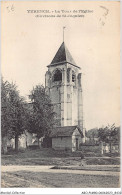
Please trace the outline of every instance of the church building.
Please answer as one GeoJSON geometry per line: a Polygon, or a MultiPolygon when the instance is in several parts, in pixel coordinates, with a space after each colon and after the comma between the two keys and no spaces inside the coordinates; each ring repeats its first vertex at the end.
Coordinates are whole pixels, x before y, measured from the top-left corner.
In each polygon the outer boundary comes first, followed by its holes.
{"type": "Polygon", "coordinates": [[[60,145],[60,149],[65,147],[65,148],[74,150],[74,151],[78,149],[80,143],[85,141],[85,134],[83,124],[83,107],[82,96],[81,69],[79,66],[77,66],[66,46],[64,42],[63,42],[57,52],[51,63],[46,67],[48,67],[48,71],[46,72],[45,79],[45,86],[47,94],[50,96],[52,104],[54,108],[54,112],[56,113],[57,126],[52,134],[52,147],[55,148],[59,148],[58,146],[60,145]],[[74,129],[77,133],[76,143],[77,144],[72,143],[72,134],[73,136],[74,130],[71,134],[71,128],[72,130],[74,129]],[[70,131],[70,133],[66,136],[66,131],[70,131]],[[72,149],[72,145],[76,148],[77,149],[72,149]],[[71,137],[70,141],[69,141],[69,137],[71,137]],[[67,142],[71,142],[69,145],[67,142]],[[61,138],[59,142],[59,137],[61,138]],[[65,145],[64,142],[64,138],[65,140],[65,145]],[[60,129],[60,133],[59,135],[59,131],[60,129]],[[58,132],[57,134],[56,136],[56,132],[58,132]],[[75,147],[75,145],[77,145],[77,147],[75,147]],[[65,138],[68,137],[67,139],[65,138]]]}

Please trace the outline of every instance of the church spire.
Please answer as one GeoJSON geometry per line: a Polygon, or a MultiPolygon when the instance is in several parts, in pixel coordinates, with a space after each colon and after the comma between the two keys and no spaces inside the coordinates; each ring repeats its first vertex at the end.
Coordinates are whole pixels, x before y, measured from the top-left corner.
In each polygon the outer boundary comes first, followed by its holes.
{"type": "Polygon", "coordinates": [[[64,42],[63,42],[55,55],[50,65],[48,66],[53,66],[59,64],[65,63],[65,62],[77,67],[79,68],[81,68],[77,66],[69,51],[66,46],[64,42]]]}

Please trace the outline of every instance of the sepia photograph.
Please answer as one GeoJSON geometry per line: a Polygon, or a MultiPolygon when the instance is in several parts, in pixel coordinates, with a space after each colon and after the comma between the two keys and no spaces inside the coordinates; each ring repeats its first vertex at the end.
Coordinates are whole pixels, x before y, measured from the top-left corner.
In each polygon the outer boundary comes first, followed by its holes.
{"type": "Polygon", "coordinates": [[[93,189],[121,189],[120,178],[120,162],[121,154],[120,147],[121,143],[120,124],[120,1],[1,1],[1,190],[10,189],[41,188],[78,188],[82,190],[93,189]]]}

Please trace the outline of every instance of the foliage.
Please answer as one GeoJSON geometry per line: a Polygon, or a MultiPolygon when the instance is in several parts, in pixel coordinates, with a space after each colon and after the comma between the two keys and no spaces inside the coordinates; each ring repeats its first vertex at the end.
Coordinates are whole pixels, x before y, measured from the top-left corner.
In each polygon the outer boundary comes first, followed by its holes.
{"type": "Polygon", "coordinates": [[[86,130],[86,135],[89,139],[90,138],[98,137],[98,128],[94,128],[92,129],[91,129],[87,131],[86,130]]]}
{"type": "Polygon", "coordinates": [[[9,105],[8,107],[9,104],[8,97],[10,85],[7,81],[4,82],[2,78],[1,85],[1,129],[2,137],[6,136],[9,132],[11,128],[10,127],[11,118],[11,114],[8,114],[10,109],[11,109],[9,105]]]}
{"type": "Polygon", "coordinates": [[[51,101],[48,95],[46,94],[45,89],[43,85],[37,85],[31,92],[29,96],[31,102],[30,106],[32,110],[30,117],[29,126],[29,130],[32,134],[33,133],[37,134],[38,139],[43,136],[48,137],[52,129],[55,124],[55,114],[53,110],[53,108],[51,104],[51,101]]]}
{"type": "Polygon", "coordinates": [[[2,137],[3,137],[7,136],[9,139],[19,137],[23,132],[26,126],[26,113],[27,107],[25,102],[23,98],[19,94],[19,90],[18,92],[17,87],[14,83],[10,83],[7,81],[3,81],[3,79],[2,78],[1,87],[1,123],[2,137]]]}
{"type": "Polygon", "coordinates": [[[109,125],[103,128],[101,128],[98,130],[98,134],[99,140],[106,143],[115,142],[119,142],[120,140],[120,127],[115,127],[115,124],[111,125],[109,125]]]}

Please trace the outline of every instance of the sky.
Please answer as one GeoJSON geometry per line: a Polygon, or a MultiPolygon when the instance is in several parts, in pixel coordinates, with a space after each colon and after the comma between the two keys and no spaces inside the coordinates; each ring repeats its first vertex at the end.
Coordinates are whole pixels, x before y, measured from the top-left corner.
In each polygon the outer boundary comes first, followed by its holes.
{"type": "Polygon", "coordinates": [[[16,83],[21,95],[27,97],[34,86],[38,84],[45,84],[45,74],[47,70],[47,67],[51,62],[63,40],[63,25],[65,28],[64,40],[66,45],[77,65],[81,67],[82,75],[83,101],[84,123],[86,130],[93,128],[115,123],[118,127],[120,124],[120,15],[119,2],[109,2],[103,1],[95,2],[75,1],[63,2],[58,1],[50,2],[21,2],[9,1],[7,2],[2,2],[2,14],[1,19],[2,26],[1,35],[2,45],[1,49],[2,59],[2,66],[1,70],[4,80],[12,81],[16,83]],[[39,13],[41,14],[30,13],[26,10],[49,10],[50,13],[39,13]],[[56,15],[53,17],[34,17],[37,15],[43,16],[46,15],[56,15]],[[74,15],[84,15],[84,17],[74,17],[74,15]],[[87,10],[85,14],[78,10],[87,10]],[[72,11],[69,13],[63,13],[67,11],[72,11]],[[61,17],[55,17],[60,14],[61,17]],[[65,15],[68,17],[65,17],[61,15],[65,15]]]}

